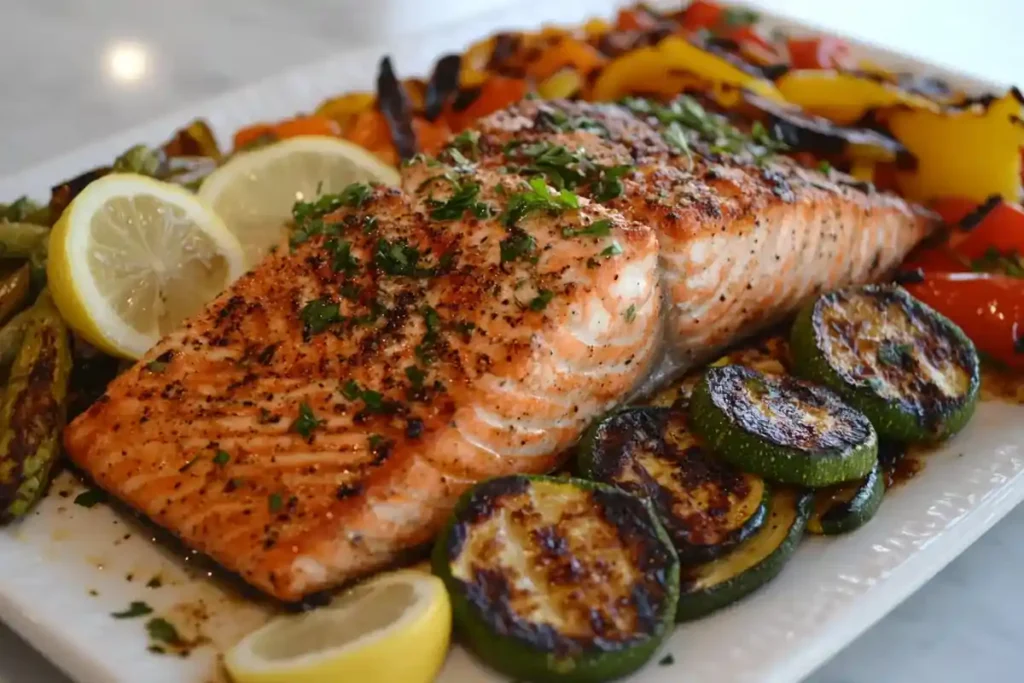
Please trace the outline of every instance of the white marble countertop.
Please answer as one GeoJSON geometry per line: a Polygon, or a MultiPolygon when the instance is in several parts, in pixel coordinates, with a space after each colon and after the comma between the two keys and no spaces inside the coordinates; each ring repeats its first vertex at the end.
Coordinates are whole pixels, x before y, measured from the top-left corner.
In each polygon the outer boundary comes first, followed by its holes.
{"type": "MultiPolygon", "coordinates": [[[[355,46],[371,45],[385,35],[414,35],[453,20],[466,20],[496,6],[516,4],[517,0],[446,0],[444,4],[413,0],[334,0],[293,0],[287,4],[265,0],[179,0],[169,3],[141,0],[98,0],[86,3],[73,0],[0,0],[5,35],[0,51],[0,79],[5,91],[0,103],[0,125],[3,131],[0,177],[221,92],[355,46]]],[[[1007,517],[919,591],[809,679],[813,683],[903,683],[920,679],[944,683],[1019,680],[1024,664],[1024,613],[1021,608],[1020,568],[1024,566],[1024,506],[1007,517]]],[[[861,0],[840,6],[814,0],[761,0],[755,4],[996,81],[1024,83],[1024,43],[1018,36],[1024,21],[1024,4],[1018,0],[861,0]]],[[[0,624],[0,680],[66,683],[67,679],[0,624]]]]}

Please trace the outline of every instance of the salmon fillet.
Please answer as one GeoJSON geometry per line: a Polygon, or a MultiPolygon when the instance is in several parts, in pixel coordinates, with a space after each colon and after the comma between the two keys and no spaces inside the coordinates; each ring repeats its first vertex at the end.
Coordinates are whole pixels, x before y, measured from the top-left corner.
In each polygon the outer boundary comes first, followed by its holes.
{"type": "MultiPolygon", "coordinates": [[[[690,129],[686,151],[671,144],[671,127],[652,115],[636,115],[623,106],[564,101],[525,101],[480,121],[478,143],[483,165],[531,167],[522,152],[534,146],[560,146],[599,167],[625,167],[621,194],[604,202],[609,207],[654,228],[658,234],[667,319],[667,339],[674,366],[685,367],[706,358],[724,346],[784,318],[811,296],[852,283],[874,280],[896,268],[907,253],[933,228],[932,216],[903,201],[839,172],[821,173],[803,168],[787,156],[765,155],[756,144],[737,144],[732,138],[736,131],[722,118],[704,111],[692,99],[688,106],[696,112],[679,112],[707,131],[703,136],[690,129]]],[[[590,197],[602,189],[599,173],[597,183],[582,183],[580,191],[590,197]]]]}
{"type": "Polygon", "coordinates": [[[110,385],[104,396],[65,430],[66,451],[99,485],[259,588],[286,601],[383,567],[432,538],[461,492],[479,480],[511,472],[548,472],[593,417],[608,409],[647,373],[654,358],[661,320],[656,237],[650,229],[581,199],[579,210],[533,210],[510,222],[508,210],[517,197],[529,197],[523,182],[425,164],[405,171],[419,192],[376,189],[357,206],[330,215],[323,234],[272,255],[110,385]],[[583,230],[596,221],[607,221],[608,236],[565,238],[564,228],[583,230]]]}
{"type": "Polygon", "coordinates": [[[843,284],[875,278],[895,266],[929,228],[929,221],[896,197],[865,190],[838,173],[827,178],[780,157],[760,157],[756,148],[724,151],[712,140],[695,137],[680,145],[673,127],[657,117],[613,105],[524,102],[480,122],[479,133],[459,136],[439,160],[420,159],[402,171],[404,191],[356,188],[321,203],[334,214],[304,209],[295,250],[280,249],[151,351],[64,432],[68,454],[101,486],[256,586],[287,601],[386,567],[435,536],[460,493],[482,479],[510,473],[547,471],[558,465],[589,421],[636,391],[652,374],[686,365],[792,312],[808,296],[843,284]]]}

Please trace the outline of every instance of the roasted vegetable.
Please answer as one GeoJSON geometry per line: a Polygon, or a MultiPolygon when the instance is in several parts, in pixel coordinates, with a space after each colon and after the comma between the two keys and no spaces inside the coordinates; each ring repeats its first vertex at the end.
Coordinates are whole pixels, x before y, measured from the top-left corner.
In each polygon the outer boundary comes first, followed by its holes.
{"type": "Polygon", "coordinates": [[[1021,120],[1022,112],[1021,93],[1015,89],[1000,98],[983,104],[974,104],[965,108],[927,109],[897,109],[888,116],[888,124],[892,132],[917,160],[916,168],[897,175],[903,194],[912,199],[926,200],[944,196],[962,196],[981,203],[995,193],[1008,201],[1018,201],[1021,190],[1021,147],[1024,143],[1024,125],[1021,120]]]}
{"type": "Polygon", "coordinates": [[[678,621],[687,621],[705,616],[748,595],[777,576],[795,551],[804,534],[812,503],[812,494],[784,488],[774,491],[769,502],[767,521],[759,531],[728,554],[711,562],[685,570],[682,575],[677,616],[678,621]]]}
{"type": "Polygon", "coordinates": [[[134,173],[156,178],[161,176],[165,161],[165,158],[161,150],[150,148],[144,145],[135,145],[127,150],[115,159],[110,170],[116,173],[134,173]]]}
{"type": "Polygon", "coordinates": [[[22,196],[10,204],[0,204],[0,223],[25,223],[48,226],[50,224],[48,208],[40,205],[27,197],[22,196]]]}
{"type": "Polygon", "coordinates": [[[976,406],[980,381],[978,357],[973,344],[955,324],[896,285],[851,287],[819,297],[800,312],[792,329],[791,348],[797,374],[828,386],[868,416],[881,438],[902,442],[929,441],[949,437],[965,426],[976,406]]]}
{"type": "Polygon", "coordinates": [[[983,273],[936,273],[925,273],[920,282],[908,283],[904,286],[914,297],[939,311],[959,327],[973,342],[979,351],[1009,368],[1024,370],[1024,288],[1020,279],[1006,275],[983,273]]]}
{"type": "Polygon", "coordinates": [[[850,49],[848,44],[841,39],[833,36],[822,36],[810,38],[791,38],[786,41],[786,47],[789,58],[789,65],[794,69],[840,69],[850,66],[850,49]]]}
{"type": "Polygon", "coordinates": [[[720,556],[758,530],[764,522],[767,496],[766,486],[760,477],[740,472],[708,452],[688,428],[686,411],[651,407],[636,407],[617,411],[594,424],[583,437],[578,448],[578,469],[581,476],[615,486],[650,502],[673,542],[682,564],[707,561],[720,556]]]}
{"type": "Polygon", "coordinates": [[[14,361],[0,408],[0,518],[8,522],[24,515],[46,490],[53,465],[60,452],[60,435],[65,421],[66,401],[71,365],[67,328],[48,295],[44,293],[32,309],[22,345],[14,361]]]}
{"type": "Polygon", "coordinates": [[[49,204],[49,215],[47,225],[51,225],[59,219],[64,210],[77,195],[92,181],[109,173],[111,167],[99,167],[83,173],[60,184],[51,188],[51,196],[49,204]]]}
{"type": "Polygon", "coordinates": [[[17,314],[13,318],[0,328],[0,376],[6,377],[7,373],[14,361],[22,345],[27,327],[31,319],[31,308],[17,314]]]}
{"type": "Polygon", "coordinates": [[[337,122],[341,127],[343,135],[349,127],[357,114],[374,108],[376,100],[376,94],[368,92],[355,92],[328,99],[320,104],[315,113],[319,116],[330,118],[337,122]]]}
{"type": "Polygon", "coordinates": [[[450,54],[439,59],[427,84],[424,99],[423,114],[428,121],[434,121],[440,116],[444,108],[457,93],[459,85],[459,75],[461,67],[461,57],[456,54],[450,54]]]}
{"type": "Polygon", "coordinates": [[[838,125],[826,118],[805,113],[796,107],[748,93],[745,97],[746,102],[767,118],[766,126],[794,152],[808,151],[820,156],[841,156],[856,162],[875,162],[896,161],[898,156],[908,154],[907,150],[895,139],[876,130],[838,125]]]}
{"type": "Polygon", "coordinates": [[[825,117],[841,125],[850,125],[862,118],[869,110],[900,105],[914,109],[938,111],[936,103],[920,96],[903,90],[893,84],[867,74],[841,72],[833,70],[819,70],[796,69],[787,72],[776,81],[775,85],[785,101],[798,105],[810,113],[825,117]]]}
{"type": "Polygon", "coordinates": [[[38,249],[48,239],[49,229],[43,226],[29,223],[9,222],[0,222],[0,258],[27,258],[38,249]]]}
{"type": "Polygon", "coordinates": [[[677,604],[679,564],[669,538],[649,508],[637,498],[612,487],[574,479],[515,475],[485,481],[468,491],[458,502],[452,519],[434,547],[433,570],[447,585],[452,604],[453,618],[467,645],[488,664],[508,676],[531,681],[584,683],[610,680],[630,674],[648,660],[670,631],[677,604]]]}
{"type": "Polygon", "coordinates": [[[835,535],[849,532],[864,525],[875,515],[881,504],[885,491],[885,478],[879,460],[865,478],[861,480],[815,491],[813,510],[808,521],[807,530],[813,534],[835,535]]]}
{"type": "Polygon", "coordinates": [[[593,87],[591,99],[598,101],[614,101],[631,94],[657,94],[669,97],[677,94],[687,85],[720,85],[744,88],[768,98],[782,100],[781,96],[771,83],[743,71],[721,57],[706,51],[679,37],[669,36],[656,46],[636,49],[614,60],[603,69],[593,87]]]}
{"type": "Polygon", "coordinates": [[[196,119],[177,131],[172,138],[163,145],[162,150],[165,156],[169,159],[180,157],[202,157],[211,159],[215,163],[219,163],[223,156],[215,137],[208,124],[204,120],[196,119]]]}
{"type": "Polygon", "coordinates": [[[401,160],[409,159],[417,153],[418,149],[416,137],[412,124],[412,105],[404,88],[397,78],[390,57],[384,57],[380,63],[377,81],[377,99],[378,107],[388,125],[392,142],[401,160]]]}
{"type": "Polygon", "coordinates": [[[6,264],[0,265],[0,326],[24,306],[29,296],[30,290],[30,267],[26,262],[19,264],[6,264]]]}
{"type": "Polygon", "coordinates": [[[877,435],[866,416],[845,404],[831,390],[785,376],[771,376],[737,364],[708,368],[689,401],[693,429],[723,458],[745,471],[755,472],[771,480],[813,487],[825,486],[864,477],[877,461],[877,435]]]}

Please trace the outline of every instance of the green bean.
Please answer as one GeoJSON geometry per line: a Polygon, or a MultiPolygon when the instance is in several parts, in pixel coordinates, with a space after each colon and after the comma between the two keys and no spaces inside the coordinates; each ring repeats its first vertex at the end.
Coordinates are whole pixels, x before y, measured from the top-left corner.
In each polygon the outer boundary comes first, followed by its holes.
{"type": "Polygon", "coordinates": [[[0,258],[28,258],[37,249],[46,242],[49,234],[49,229],[36,224],[17,222],[0,222],[0,258]]]}

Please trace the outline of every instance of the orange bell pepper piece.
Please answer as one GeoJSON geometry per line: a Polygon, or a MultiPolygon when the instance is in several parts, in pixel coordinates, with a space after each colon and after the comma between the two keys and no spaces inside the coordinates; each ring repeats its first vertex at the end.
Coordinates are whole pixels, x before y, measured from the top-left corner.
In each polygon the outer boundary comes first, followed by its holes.
{"type": "Polygon", "coordinates": [[[274,136],[274,129],[272,125],[260,123],[251,125],[238,130],[233,137],[233,149],[238,150],[246,147],[261,139],[274,136]]]}
{"type": "Polygon", "coordinates": [[[434,122],[430,122],[424,118],[416,117],[412,123],[419,151],[432,155],[440,151],[451,136],[451,131],[446,123],[440,119],[434,122]]]}
{"type": "Polygon", "coordinates": [[[591,45],[569,37],[556,41],[540,54],[538,59],[528,66],[527,74],[538,81],[542,81],[567,66],[574,67],[580,74],[586,74],[593,70],[601,67],[607,62],[607,58],[591,45]]]}
{"type": "Polygon", "coordinates": [[[311,115],[305,115],[286,120],[276,125],[273,132],[278,139],[286,139],[292,137],[308,135],[335,136],[340,136],[341,128],[337,121],[325,116],[311,115]]]}
{"type": "Polygon", "coordinates": [[[451,111],[446,119],[452,132],[456,133],[468,127],[478,119],[522,99],[527,94],[527,84],[524,80],[499,76],[493,76],[483,84],[479,95],[468,107],[459,112],[451,111]]]}

